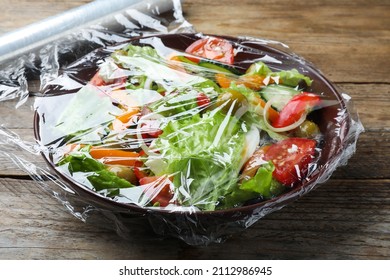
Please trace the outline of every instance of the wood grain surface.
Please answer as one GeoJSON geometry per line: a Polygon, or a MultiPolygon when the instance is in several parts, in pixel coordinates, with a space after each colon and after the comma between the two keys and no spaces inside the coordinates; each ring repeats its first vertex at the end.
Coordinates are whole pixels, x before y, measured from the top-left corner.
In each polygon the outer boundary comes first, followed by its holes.
{"type": "MultiPolygon", "coordinates": [[[[270,214],[242,233],[232,237],[222,244],[213,244],[206,247],[193,247],[171,238],[164,239],[153,234],[135,234],[122,238],[109,229],[85,222],[71,215],[61,203],[34,181],[23,171],[18,169],[8,155],[0,153],[0,259],[390,259],[390,117],[390,58],[390,2],[385,0],[318,0],[308,1],[274,0],[209,1],[203,0],[185,0],[183,4],[184,17],[199,31],[203,33],[259,37],[284,42],[296,53],[304,57],[315,65],[344,92],[351,96],[366,131],[359,138],[356,152],[346,166],[339,167],[331,178],[313,191],[279,211],[270,214]]],[[[0,1],[3,10],[0,16],[0,34],[91,1],[0,1]]],[[[33,140],[31,121],[11,128],[24,138],[33,140]]],[[[16,118],[14,108],[2,102],[0,114],[0,123],[7,123],[7,118],[16,118]]],[[[41,159],[32,156],[30,160],[39,165],[45,164],[41,159]]],[[[14,150],[15,156],[21,151],[14,150]]]]}

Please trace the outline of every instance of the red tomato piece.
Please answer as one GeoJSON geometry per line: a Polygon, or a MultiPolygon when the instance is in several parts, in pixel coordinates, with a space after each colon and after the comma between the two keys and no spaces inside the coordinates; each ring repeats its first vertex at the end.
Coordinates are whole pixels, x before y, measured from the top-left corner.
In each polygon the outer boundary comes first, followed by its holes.
{"type": "MultiPolygon", "coordinates": [[[[121,86],[125,84],[127,80],[127,77],[124,75],[117,78],[109,82],[107,82],[103,79],[99,73],[98,71],[92,78],[90,81],[90,84],[96,86],[106,86],[112,84],[117,85],[121,85],[121,86]]],[[[118,88],[115,89],[121,89],[122,87],[118,88]]]]}
{"type": "Polygon", "coordinates": [[[268,161],[271,160],[275,166],[275,169],[273,173],[273,177],[284,185],[291,186],[300,181],[305,177],[309,164],[313,159],[317,142],[315,140],[302,138],[289,138],[271,145],[265,153],[264,159],[268,161]]]}
{"type": "Polygon", "coordinates": [[[148,177],[149,175],[147,172],[143,171],[144,162],[141,159],[141,158],[146,156],[146,154],[142,149],[139,153],[139,160],[138,160],[135,162],[133,170],[134,174],[138,180],[139,180],[145,177],[148,177]]]}
{"type": "Polygon", "coordinates": [[[276,119],[272,122],[272,126],[276,128],[280,128],[288,126],[296,122],[306,113],[312,110],[316,106],[320,103],[321,99],[318,95],[311,93],[303,92],[294,96],[283,108],[276,119]]]}
{"type": "Polygon", "coordinates": [[[149,177],[144,177],[139,180],[140,184],[145,187],[144,192],[147,196],[149,196],[153,204],[158,203],[162,208],[170,204],[172,197],[173,199],[173,194],[170,187],[171,183],[169,179],[163,176],[151,176],[149,177]]]}
{"type": "Polygon", "coordinates": [[[204,107],[209,105],[210,103],[210,99],[207,95],[203,93],[199,93],[197,96],[197,105],[200,107],[204,107]]]}
{"type": "Polygon", "coordinates": [[[160,122],[156,120],[147,120],[149,121],[145,122],[141,125],[143,133],[142,134],[144,138],[150,138],[148,137],[156,138],[160,136],[163,132],[164,131],[159,128],[160,122]]]}
{"type": "MultiPolygon", "coordinates": [[[[234,50],[232,44],[228,41],[224,39],[220,38],[212,37],[207,37],[198,40],[191,44],[185,51],[186,52],[194,55],[212,60],[216,60],[228,64],[234,64],[234,50]]],[[[201,60],[194,57],[189,57],[187,58],[197,63],[201,60]]]]}
{"type": "Polygon", "coordinates": [[[141,170],[141,168],[137,166],[135,166],[133,170],[134,174],[138,180],[142,180],[141,179],[149,176],[145,171],[141,170]]]}
{"type": "Polygon", "coordinates": [[[96,86],[105,86],[106,84],[106,83],[102,77],[100,75],[98,71],[92,78],[90,81],[90,84],[96,86]]]}

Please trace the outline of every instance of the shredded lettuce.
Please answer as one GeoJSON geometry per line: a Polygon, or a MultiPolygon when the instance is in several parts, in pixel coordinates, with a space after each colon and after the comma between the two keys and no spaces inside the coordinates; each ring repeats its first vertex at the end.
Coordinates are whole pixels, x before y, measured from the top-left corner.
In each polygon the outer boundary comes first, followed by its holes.
{"type": "Polygon", "coordinates": [[[160,170],[161,174],[155,175],[169,174],[173,174],[174,178],[173,181],[178,190],[179,195],[178,199],[183,206],[195,206],[203,210],[214,210],[217,205],[220,198],[226,194],[231,192],[236,185],[238,176],[241,166],[242,156],[245,151],[245,129],[235,117],[227,116],[217,110],[205,113],[201,116],[197,114],[185,119],[173,120],[167,124],[163,131],[163,133],[156,141],[153,148],[159,151],[162,159],[166,162],[166,170],[160,170]]]}

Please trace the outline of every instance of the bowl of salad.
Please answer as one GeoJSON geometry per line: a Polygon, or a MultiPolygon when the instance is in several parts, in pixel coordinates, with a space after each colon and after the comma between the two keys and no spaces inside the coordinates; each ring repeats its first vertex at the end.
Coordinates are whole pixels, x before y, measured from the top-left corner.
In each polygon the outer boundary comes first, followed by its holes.
{"type": "Polygon", "coordinates": [[[144,217],[157,233],[178,237],[192,244],[204,244],[248,227],[263,216],[286,205],[312,189],[331,175],[343,155],[350,127],[349,114],[341,94],[321,73],[300,57],[256,39],[197,34],[167,34],[133,39],[127,42],[97,50],[67,66],[62,75],[45,89],[44,97],[37,99],[34,123],[35,136],[42,148],[42,153],[49,165],[70,188],[91,205],[117,213],[144,217]]]}

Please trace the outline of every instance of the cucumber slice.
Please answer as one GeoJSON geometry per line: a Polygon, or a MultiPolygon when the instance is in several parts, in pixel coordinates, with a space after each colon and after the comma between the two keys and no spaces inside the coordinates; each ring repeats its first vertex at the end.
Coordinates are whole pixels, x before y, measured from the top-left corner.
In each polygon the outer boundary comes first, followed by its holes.
{"type": "Polygon", "coordinates": [[[267,102],[272,99],[272,107],[276,110],[280,112],[283,108],[289,101],[292,97],[302,92],[302,91],[295,89],[291,87],[273,84],[272,84],[261,89],[260,94],[263,99],[267,102]]]}
{"type": "Polygon", "coordinates": [[[201,60],[198,64],[199,66],[217,71],[217,72],[221,72],[231,74],[239,75],[241,74],[238,70],[233,67],[216,61],[208,60],[201,60]]]}
{"type": "Polygon", "coordinates": [[[177,56],[177,57],[180,61],[188,64],[196,65],[198,64],[194,62],[187,58],[188,57],[182,56],[177,56]]]}

